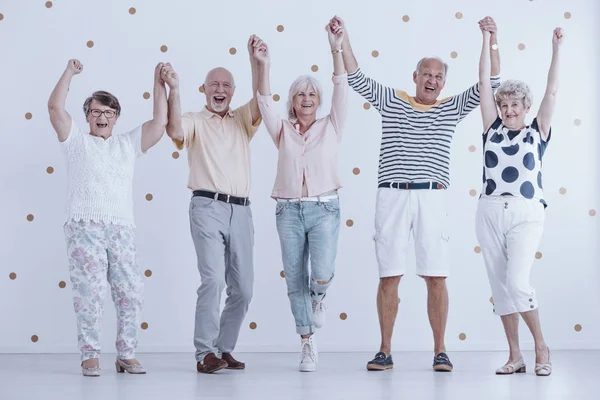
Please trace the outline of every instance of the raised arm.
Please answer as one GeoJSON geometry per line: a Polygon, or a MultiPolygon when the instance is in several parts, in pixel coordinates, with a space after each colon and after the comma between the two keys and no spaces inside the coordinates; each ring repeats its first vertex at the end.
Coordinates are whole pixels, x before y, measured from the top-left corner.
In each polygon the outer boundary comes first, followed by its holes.
{"type": "Polygon", "coordinates": [[[168,104],[168,121],[166,127],[167,135],[176,143],[178,148],[183,148],[184,138],[184,130],[182,125],[181,108],[180,102],[179,81],[177,73],[172,69],[171,65],[167,63],[167,65],[163,70],[167,71],[163,74],[165,81],[169,87],[168,104]]]}
{"type": "Polygon", "coordinates": [[[341,44],[342,56],[346,71],[349,73],[355,73],[358,69],[358,64],[353,52],[345,25],[344,21],[338,16],[334,16],[331,20],[329,25],[332,27],[340,27],[344,32],[343,36],[343,40],[341,44]]]}
{"type": "Polygon", "coordinates": [[[485,133],[497,118],[498,117],[498,113],[495,102],[490,75],[490,41],[491,33],[486,28],[482,19],[479,23],[483,38],[479,66],[479,75],[480,107],[482,115],[483,127],[485,133]]]}
{"type": "Polygon", "coordinates": [[[553,53],[550,68],[548,74],[546,90],[537,115],[537,121],[542,137],[545,141],[548,140],[553,113],[555,108],[557,91],[559,85],[558,80],[560,48],[563,40],[563,32],[562,28],[556,28],[553,33],[552,43],[553,53]]]}
{"type": "Polygon", "coordinates": [[[155,67],[154,78],[153,101],[153,118],[145,122],[142,126],[142,135],[141,142],[142,152],[145,152],[157,143],[164,134],[167,123],[167,113],[168,107],[167,100],[167,96],[164,78],[166,79],[167,73],[174,73],[171,68],[170,64],[164,64],[161,62],[155,67]]]}
{"type": "Polygon", "coordinates": [[[251,65],[252,79],[252,98],[250,102],[250,106],[252,117],[252,123],[254,126],[261,116],[256,97],[257,95],[259,77],[261,73],[260,69],[261,67],[257,60],[252,56],[252,52],[254,47],[254,43],[257,39],[260,40],[257,36],[253,35],[249,37],[248,45],[249,55],[251,65]]]}
{"type": "Polygon", "coordinates": [[[331,121],[339,137],[343,134],[347,111],[347,79],[342,56],[343,52],[341,48],[345,36],[343,27],[333,19],[325,28],[327,32],[333,60],[334,77],[333,82],[334,84],[330,115],[331,121]]]}
{"type": "Polygon", "coordinates": [[[260,72],[258,82],[258,106],[266,128],[276,147],[279,148],[279,141],[282,129],[282,121],[275,109],[271,95],[270,80],[270,56],[267,44],[259,38],[255,36],[250,49],[250,56],[257,64],[260,72]]]}
{"type": "Polygon", "coordinates": [[[71,59],[57,84],[52,92],[48,101],[48,108],[50,120],[53,127],[56,132],[60,142],[64,142],[68,137],[71,127],[72,119],[68,112],[66,111],[65,106],[71,80],[73,76],[82,72],[83,66],[77,59],[71,59]]]}
{"type": "Polygon", "coordinates": [[[500,74],[500,60],[498,43],[497,36],[497,26],[495,22],[491,17],[488,16],[479,22],[480,28],[484,29],[490,33],[489,42],[489,49],[491,61],[491,77],[498,77],[500,74]]]}

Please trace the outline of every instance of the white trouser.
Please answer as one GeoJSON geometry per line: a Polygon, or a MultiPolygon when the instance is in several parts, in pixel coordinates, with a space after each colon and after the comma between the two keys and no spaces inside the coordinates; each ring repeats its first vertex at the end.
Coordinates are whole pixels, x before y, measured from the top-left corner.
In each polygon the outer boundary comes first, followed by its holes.
{"type": "Polygon", "coordinates": [[[544,205],[534,200],[517,197],[484,196],[479,201],[476,220],[476,233],[481,247],[494,300],[494,312],[501,316],[519,312],[531,311],[538,307],[535,291],[530,285],[530,275],[536,252],[542,236],[545,217],[544,205]]]}

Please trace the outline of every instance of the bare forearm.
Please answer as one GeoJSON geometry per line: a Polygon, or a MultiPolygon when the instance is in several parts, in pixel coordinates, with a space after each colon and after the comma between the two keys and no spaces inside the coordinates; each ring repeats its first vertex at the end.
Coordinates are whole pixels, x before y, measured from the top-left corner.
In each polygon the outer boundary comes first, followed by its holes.
{"type": "Polygon", "coordinates": [[[358,64],[354,55],[352,49],[348,35],[346,30],[344,39],[342,43],[342,56],[346,71],[349,73],[355,72],[358,68],[358,64]]]}
{"type": "Polygon", "coordinates": [[[341,75],[345,73],[345,69],[343,57],[343,53],[339,51],[341,49],[336,49],[332,48],[333,67],[334,71],[334,75],[341,75]]]}
{"type": "Polygon", "coordinates": [[[154,88],[153,92],[154,96],[153,101],[153,120],[161,125],[166,126],[168,119],[167,117],[168,109],[167,95],[165,85],[163,82],[158,81],[154,83],[154,88]]]}
{"type": "Polygon", "coordinates": [[[168,122],[166,127],[167,133],[170,138],[174,140],[183,141],[183,133],[181,113],[180,99],[179,88],[171,89],[169,94],[168,101],[168,122]]]}
{"type": "Polygon", "coordinates": [[[491,63],[491,76],[500,76],[500,61],[499,50],[497,46],[497,34],[493,32],[490,36],[488,53],[490,53],[491,63]],[[496,48],[494,51],[494,46],[496,48]]]}
{"type": "MultiPolygon", "coordinates": [[[[490,42],[484,38],[481,52],[480,56],[479,69],[479,81],[481,85],[489,86],[490,84],[490,42]]],[[[494,64],[492,60],[492,65],[494,64]]]]}
{"type": "Polygon", "coordinates": [[[260,76],[262,72],[262,68],[261,66],[257,61],[257,60],[252,57],[250,57],[252,76],[252,93],[253,97],[257,95],[256,94],[259,88],[259,82],[260,76]]]}
{"type": "Polygon", "coordinates": [[[55,109],[59,109],[64,110],[66,105],[66,99],[69,91],[69,87],[73,76],[73,73],[67,70],[65,70],[51,94],[48,102],[48,106],[49,110],[55,109]]]}
{"type": "Polygon", "coordinates": [[[552,59],[548,75],[546,92],[554,95],[557,92],[559,84],[558,79],[559,62],[560,54],[559,55],[560,50],[556,48],[553,52],[552,59]]]}

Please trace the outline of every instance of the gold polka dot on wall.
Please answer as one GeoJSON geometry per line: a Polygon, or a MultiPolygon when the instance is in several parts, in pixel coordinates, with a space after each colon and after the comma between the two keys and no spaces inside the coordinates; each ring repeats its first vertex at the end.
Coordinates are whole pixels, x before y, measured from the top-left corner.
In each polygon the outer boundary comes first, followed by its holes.
{"type": "Polygon", "coordinates": [[[574,327],[574,329],[576,332],[580,332],[582,330],[582,326],[580,324],[576,324],[574,327]]]}
{"type": "Polygon", "coordinates": [[[284,26],[282,25],[278,25],[277,27],[277,31],[279,32],[283,32],[284,30],[284,26]]]}
{"type": "Polygon", "coordinates": [[[596,216],[596,211],[593,209],[592,208],[589,212],[589,215],[593,217],[596,216]]]}
{"type": "Polygon", "coordinates": [[[37,335],[32,335],[31,337],[31,341],[34,343],[38,342],[39,338],[37,335]]]}
{"type": "Polygon", "coordinates": [[[273,96],[273,100],[276,102],[278,102],[280,100],[280,96],[278,94],[274,94],[273,96]]]}
{"type": "Polygon", "coordinates": [[[163,44],[160,48],[160,51],[164,53],[168,51],[168,46],[164,45],[163,44]]]}
{"type": "Polygon", "coordinates": [[[475,152],[476,150],[476,146],[472,145],[470,145],[468,149],[469,149],[470,152],[475,152]]]}
{"type": "Polygon", "coordinates": [[[319,68],[317,65],[312,65],[311,69],[313,72],[317,72],[319,68]]]}
{"type": "Polygon", "coordinates": [[[280,271],[280,276],[281,278],[285,278],[285,273],[282,269],[282,271],[280,271]]]}
{"type": "Polygon", "coordinates": [[[580,126],[581,124],[581,120],[579,119],[575,119],[574,121],[574,125],[576,126],[580,126]]]}
{"type": "Polygon", "coordinates": [[[46,8],[52,8],[53,4],[51,1],[47,1],[45,4],[46,8]]]}
{"type": "Polygon", "coordinates": [[[402,18],[403,21],[405,22],[409,22],[410,18],[408,15],[404,15],[402,18]]]}
{"type": "Polygon", "coordinates": [[[481,253],[481,247],[479,246],[475,246],[474,251],[474,252],[478,254],[481,253]]]}
{"type": "Polygon", "coordinates": [[[90,42],[89,40],[86,44],[88,48],[92,48],[94,46],[94,42],[90,40],[90,42]]]}
{"type": "Polygon", "coordinates": [[[566,189],[563,187],[562,186],[559,190],[559,193],[563,195],[566,194],[566,189]]]}
{"type": "Polygon", "coordinates": [[[454,59],[458,57],[458,53],[456,51],[452,51],[450,55],[452,59],[453,58],[454,59]]]}
{"type": "Polygon", "coordinates": [[[455,16],[457,20],[458,19],[462,19],[463,18],[463,14],[460,12],[456,12],[455,16]]]}
{"type": "Polygon", "coordinates": [[[66,286],[66,282],[64,281],[60,281],[58,285],[60,287],[58,288],[64,289],[66,286]]]}
{"type": "Polygon", "coordinates": [[[0,15],[0,21],[4,19],[4,16],[1,12],[0,15]]]}
{"type": "Polygon", "coordinates": [[[142,322],[141,325],[141,329],[146,330],[148,329],[148,323],[146,322],[142,322]]]}
{"type": "Polygon", "coordinates": [[[353,170],[353,174],[356,175],[360,174],[360,169],[357,167],[356,166],[353,170]]]}
{"type": "Polygon", "coordinates": [[[518,45],[518,49],[522,51],[523,50],[525,49],[525,44],[521,43],[518,45]]]}
{"type": "Polygon", "coordinates": [[[172,158],[174,159],[178,159],[180,155],[179,152],[175,151],[172,154],[172,158]]]}
{"type": "Polygon", "coordinates": [[[570,19],[572,15],[570,12],[565,12],[564,14],[564,18],[566,19],[570,19]]]}
{"type": "Polygon", "coordinates": [[[147,269],[144,273],[144,275],[147,277],[151,277],[152,275],[152,271],[148,269],[148,271],[147,269]]]}
{"type": "Polygon", "coordinates": [[[231,55],[235,55],[237,53],[237,49],[235,47],[231,47],[229,50],[229,52],[231,55]]]}
{"type": "Polygon", "coordinates": [[[371,107],[370,103],[367,102],[363,104],[363,108],[366,110],[369,110],[371,107]]]}
{"type": "Polygon", "coordinates": [[[470,196],[474,197],[474,195],[475,197],[477,193],[475,189],[471,189],[469,192],[470,196]]]}
{"type": "Polygon", "coordinates": [[[255,330],[257,328],[257,324],[255,322],[251,322],[249,325],[249,328],[253,330],[255,330]]]}
{"type": "Polygon", "coordinates": [[[466,340],[466,334],[464,333],[460,333],[459,335],[459,339],[462,341],[466,340]]]}
{"type": "Polygon", "coordinates": [[[26,221],[32,222],[34,219],[34,215],[30,214],[28,214],[26,218],[28,220],[26,221]]]}
{"type": "Polygon", "coordinates": [[[346,225],[349,227],[352,227],[354,224],[353,220],[349,219],[346,221],[346,225]]]}
{"type": "Polygon", "coordinates": [[[48,174],[52,174],[54,172],[54,168],[52,166],[48,166],[50,167],[47,167],[46,171],[48,174]]]}
{"type": "Polygon", "coordinates": [[[153,200],[153,195],[149,193],[145,195],[145,197],[147,201],[149,201],[153,200]]]}
{"type": "Polygon", "coordinates": [[[32,114],[29,112],[28,111],[25,115],[25,117],[27,120],[31,120],[32,118],[32,114]]]}
{"type": "Polygon", "coordinates": [[[151,96],[149,92],[144,92],[143,94],[143,98],[147,100],[148,98],[149,100],[151,96]]]}
{"type": "Polygon", "coordinates": [[[493,305],[494,301],[493,297],[490,297],[489,302],[490,300],[490,304],[491,302],[493,305]]]}
{"type": "Polygon", "coordinates": [[[130,8],[129,9],[129,14],[134,15],[136,12],[136,8],[132,7],[130,8]]]}
{"type": "Polygon", "coordinates": [[[377,50],[373,50],[371,54],[373,56],[371,57],[377,58],[379,56],[379,52],[377,50]]]}
{"type": "Polygon", "coordinates": [[[205,92],[204,85],[201,85],[199,88],[199,92],[202,93],[204,93],[205,92]]]}
{"type": "Polygon", "coordinates": [[[15,280],[17,278],[17,274],[13,272],[12,271],[9,275],[9,279],[11,280],[15,280]]]}
{"type": "Polygon", "coordinates": [[[347,315],[346,313],[341,313],[340,315],[340,319],[342,320],[346,320],[348,316],[347,315]]]}
{"type": "Polygon", "coordinates": [[[542,254],[541,252],[536,252],[535,257],[537,259],[541,259],[543,255],[542,254]]]}

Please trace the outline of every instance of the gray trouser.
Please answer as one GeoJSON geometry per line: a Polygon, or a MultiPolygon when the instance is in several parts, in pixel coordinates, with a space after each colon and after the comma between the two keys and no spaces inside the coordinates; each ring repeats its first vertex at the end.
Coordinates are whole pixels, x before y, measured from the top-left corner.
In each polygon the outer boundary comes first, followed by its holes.
{"type": "Polygon", "coordinates": [[[197,196],[192,198],[189,211],[191,232],[197,255],[201,284],[197,292],[197,300],[195,322],[194,343],[196,350],[196,361],[201,362],[208,353],[230,353],[234,350],[239,334],[240,329],[252,297],[254,276],[253,261],[254,229],[250,207],[225,203],[225,202],[197,196]],[[226,287],[227,296],[223,313],[219,316],[222,290],[226,287]]]}

